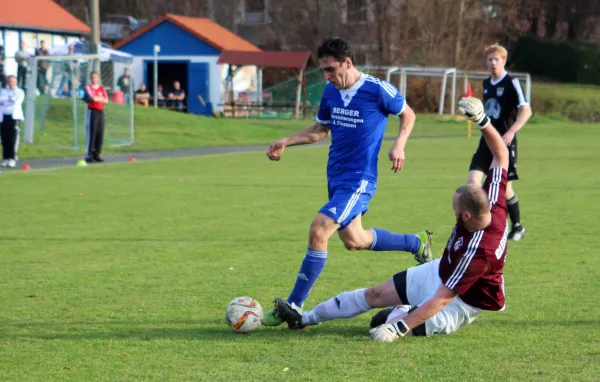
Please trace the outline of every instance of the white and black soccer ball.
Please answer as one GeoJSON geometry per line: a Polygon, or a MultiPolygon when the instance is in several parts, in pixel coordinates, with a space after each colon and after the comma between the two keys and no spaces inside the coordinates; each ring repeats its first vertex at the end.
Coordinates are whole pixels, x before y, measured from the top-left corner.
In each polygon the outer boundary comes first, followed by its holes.
{"type": "Polygon", "coordinates": [[[264,315],[261,305],[258,301],[250,297],[245,296],[243,297],[238,297],[234,299],[228,304],[225,317],[228,324],[236,333],[246,333],[254,331],[260,328],[262,319],[263,319],[264,315]]]}

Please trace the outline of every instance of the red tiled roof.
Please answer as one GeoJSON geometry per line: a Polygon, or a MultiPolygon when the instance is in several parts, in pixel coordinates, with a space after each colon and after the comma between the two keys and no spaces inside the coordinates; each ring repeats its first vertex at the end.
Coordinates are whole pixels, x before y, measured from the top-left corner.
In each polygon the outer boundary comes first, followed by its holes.
{"type": "Polygon", "coordinates": [[[221,51],[232,50],[249,51],[260,52],[260,49],[246,40],[238,36],[227,29],[207,18],[200,18],[181,16],[170,14],[169,13],[144,27],[136,31],[132,34],[114,45],[114,48],[117,49],[165,21],[169,21],[200,39],[213,46],[221,51]]]}
{"type": "Polygon", "coordinates": [[[263,67],[289,68],[298,69],[304,69],[311,54],[311,51],[266,51],[256,52],[234,51],[224,51],[219,58],[218,63],[221,64],[225,63],[235,65],[253,65],[263,67]]]}
{"type": "Polygon", "coordinates": [[[51,0],[8,0],[7,4],[5,3],[0,12],[0,25],[5,27],[22,28],[27,28],[35,30],[50,31],[75,32],[83,34],[87,34],[91,31],[87,25],[68,12],[60,6],[51,0]]]}

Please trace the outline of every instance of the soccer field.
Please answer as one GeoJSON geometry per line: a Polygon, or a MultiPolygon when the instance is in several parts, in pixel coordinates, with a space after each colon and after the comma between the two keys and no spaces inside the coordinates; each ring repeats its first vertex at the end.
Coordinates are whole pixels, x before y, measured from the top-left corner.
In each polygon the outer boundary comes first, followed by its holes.
{"type": "MultiPolygon", "coordinates": [[[[596,381],[600,373],[600,264],[598,231],[600,212],[600,126],[563,123],[529,124],[519,135],[519,172],[522,179],[515,183],[528,236],[519,243],[510,242],[505,270],[507,311],[499,313],[484,312],[472,325],[449,336],[430,338],[405,338],[391,344],[372,343],[368,336],[369,313],[351,320],[334,321],[293,333],[285,327],[265,328],[249,335],[235,335],[224,323],[225,306],[235,296],[249,295],[259,300],[267,311],[274,296],[287,297],[305,252],[309,223],[327,198],[325,175],[327,147],[290,148],[279,162],[269,162],[263,152],[6,173],[0,176],[3,191],[0,275],[0,380],[80,380],[263,380],[552,381],[557,380],[596,381]]],[[[450,202],[455,188],[464,182],[471,155],[476,148],[479,131],[474,131],[474,138],[414,139],[408,142],[405,170],[394,176],[386,159],[390,141],[383,142],[378,191],[364,220],[367,227],[379,227],[402,232],[433,231],[435,255],[440,256],[455,221],[450,202]]],[[[336,236],[331,241],[328,262],[305,308],[345,290],[374,285],[413,265],[412,255],[392,252],[347,252],[336,236]]]]}

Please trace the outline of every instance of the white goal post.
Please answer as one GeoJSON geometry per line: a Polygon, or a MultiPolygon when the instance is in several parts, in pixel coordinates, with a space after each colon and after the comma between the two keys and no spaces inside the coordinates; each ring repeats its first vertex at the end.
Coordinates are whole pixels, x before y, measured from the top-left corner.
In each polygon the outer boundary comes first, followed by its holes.
{"type": "Polygon", "coordinates": [[[134,144],[134,113],[133,90],[130,85],[126,94],[117,90],[117,79],[127,67],[131,70],[131,61],[115,59],[103,54],[76,54],[72,55],[29,57],[29,71],[26,83],[25,117],[23,141],[29,144],[33,143],[79,150],[85,146],[87,106],[83,100],[85,86],[89,83],[91,72],[95,69],[99,72],[102,84],[106,89],[109,96],[109,104],[106,108],[105,121],[105,147],[124,146],[134,144]],[[40,64],[46,68],[43,72],[38,70],[40,64]]]}
{"type": "MultiPolygon", "coordinates": [[[[386,81],[391,83],[391,77],[396,74],[399,75],[398,89],[402,94],[407,95],[407,88],[408,76],[433,77],[441,77],[442,81],[440,91],[440,100],[438,108],[438,114],[443,116],[449,76],[451,81],[450,104],[450,113],[455,115],[456,111],[457,82],[458,78],[463,78],[463,92],[460,94],[465,94],[467,90],[467,85],[469,81],[473,79],[482,80],[490,77],[489,72],[483,71],[465,71],[450,67],[404,67],[398,66],[396,67],[387,67],[386,81]]],[[[525,90],[527,99],[531,104],[531,77],[529,73],[511,72],[511,76],[525,82],[525,90]]]]}

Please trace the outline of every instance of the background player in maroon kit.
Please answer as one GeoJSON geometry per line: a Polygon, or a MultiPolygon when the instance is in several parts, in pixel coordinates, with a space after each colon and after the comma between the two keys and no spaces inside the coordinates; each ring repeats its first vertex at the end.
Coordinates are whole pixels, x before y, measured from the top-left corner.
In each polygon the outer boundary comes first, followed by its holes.
{"type": "Polygon", "coordinates": [[[91,163],[104,161],[100,156],[103,144],[104,128],[104,104],[108,103],[108,97],[105,89],[100,83],[99,73],[93,71],[90,76],[91,83],[85,87],[85,98],[88,105],[86,120],[87,124],[86,135],[87,139],[86,150],[86,162],[91,163]]]}
{"type": "Polygon", "coordinates": [[[477,124],[492,154],[493,158],[484,187],[474,184],[463,185],[456,190],[452,202],[456,220],[456,224],[441,258],[400,272],[384,283],[371,288],[345,292],[317,306],[312,310],[300,314],[284,300],[276,299],[277,312],[292,330],[338,318],[351,318],[375,308],[391,307],[376,314],[372,319],[370,335],[373,341],[390,342],[406,335],[422,335],[449,334],[471,323],[484,310],[498,311],[504,309],[504,285],[502,273],[507,249],[507,237],[509,230],[506,196],[507,172],[509,161],[508,149],[502,138],[485,114],[482,101],[470,97],[460,100],[459,110],[464,116],[477,124]]]}

